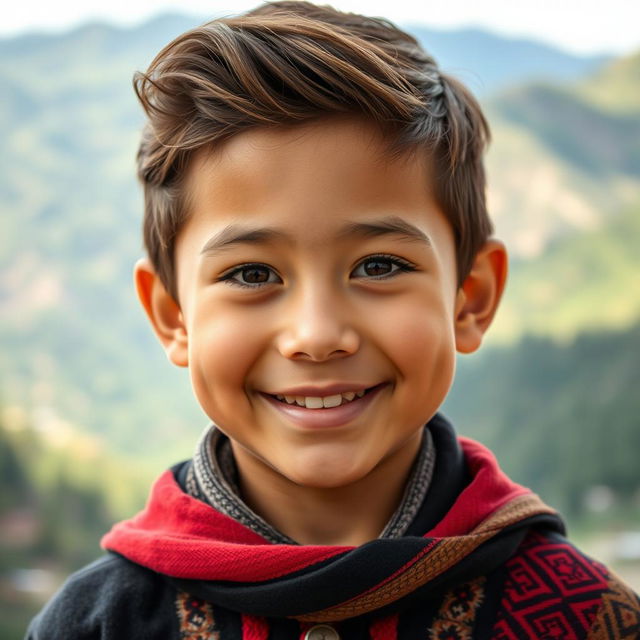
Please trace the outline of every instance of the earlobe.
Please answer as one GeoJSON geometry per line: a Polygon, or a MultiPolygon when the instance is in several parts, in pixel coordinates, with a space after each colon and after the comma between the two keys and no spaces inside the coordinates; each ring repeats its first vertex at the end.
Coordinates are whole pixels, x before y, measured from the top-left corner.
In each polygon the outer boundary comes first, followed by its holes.
{"type": "Polygon", "coordinates": [[[455,327],[456,347],[460,353],[470,353],[478,349],[485,333],[489,327],[497,310],[505,286],[507,271],[507,253],[503,243],[497,240],[489,240],[480,250],[476,256],[471,271],[458,291],[456,302],[455,327]]]}
{"type": "Polygon", "coordinates": [[[177,366],[188,367],[188,337],[182,312],[174,299],[168,292],[147,258],[137,261],[134,270],[134,280],[139,299],[150,321],[153,328],[165,351],[169,360],[177,366]]]}

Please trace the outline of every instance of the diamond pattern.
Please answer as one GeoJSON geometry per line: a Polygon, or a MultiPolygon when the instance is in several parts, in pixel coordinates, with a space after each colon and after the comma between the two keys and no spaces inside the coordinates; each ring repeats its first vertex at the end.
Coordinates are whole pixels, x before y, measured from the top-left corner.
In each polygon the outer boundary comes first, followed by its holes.
{"type": "Polygon", "coordinates": [[[632,592],[612,578],[600,564],[584,556],[568,543],[548,540],[539,534],[531,534],[507,565],[508,574],[498,616],[493,631],[493,640],[585,640],[630,640],[640,638],[640,605],[632,592]]]}

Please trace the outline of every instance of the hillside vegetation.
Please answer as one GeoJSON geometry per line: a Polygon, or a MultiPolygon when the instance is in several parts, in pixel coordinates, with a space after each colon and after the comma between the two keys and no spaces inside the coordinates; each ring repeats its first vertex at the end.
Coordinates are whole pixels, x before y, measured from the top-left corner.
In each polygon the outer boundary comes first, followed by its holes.
{"type": "MultiPolygon", "coordinates": [[[[638,357],[640,350],[640,323],[626,330],[584,333],[567,342],[540,337],[527,337],[514,347],[494,347],[471,357],[460,357],[456,382],[445,405],[445,411],[465,434],[479,439],[490,446],[509,475],[518,481],[531,487],[568,516],[572,522],[588,517],[587,496],[592,488],[604,486],[611,489],[622,511],[637,520],[637,502],[640,497],[640,474],[638,469],[640,397],[637,392],[640,376],[638,357]]],[[[613,527],[617,524],[609,515],[608,524],[613,527]]]]}
{"type": "MultiPolygon", "coordinates": [[[[0,161],[0,446],[0,520],[3,525],[0,540],[0,637],[20,639],[25,621],[45,594],[21,590],[26,576],[60,576],[96,554],[99,535],[116,519],[140,507],[149,482],[161,469],[189,455],[206,420],[193,399],[186,373],[169,366],[136,302],[131,281],[131,267],[140,253],[141,197],[134,179],[134,158],[142,117],[129,83],[134,70],[143,68],[164,43],[197,21],[183,16],[166,16],[129,30],[94,23],[58,36],[26,36],[0,42],[0,134],[4,143],[0,161]],[[21,569],[43,570],[45,574],[20,574],[21,569]]],[[[477,31],[450,33],[415,29],[445,68],[478,89],[495,133],[488,159],[491,212],[513,258],[505,301],[486,345],[477,356],[460,359],[458,376],[445,409],[465,433],[493,446],[506,470],[566,512],[574,524],[600,518],[612,526],[637,526],[639,426],[640,280],[640,54],[621,59],[578,58],[536,43],[509,40],[477,31]],[[605,487],[615,506],[599,515],[590,512],[588,492],[605,487]]]]}
{"type": "Polygon", "coordinates": [[[498,230],[517,257],[539,257],[549,245],[579,231],[597,230],[606,226],[611,219],[637,205],[640,198],[640,105],[629,97],[635,90],[640,69],[640,56],[636,55],[608,63],[596,73],[581,82],[557,84],[544,83],[522,84],[502,92],[487,102],[487,110],[494,133],[494,141],[488,156],[490,205],[498,230]]]}
{"type": "Polygon", "coordinates": [[[640,201],[598,229],[574,234],[551,244],[538,260],[520,260],[513,264],[503,303],[488,338],[491,343],[511,342],[526,334],[552,336],[565,342],[575,336],[578,330],[591,332],[604,328],[613,329],[630,327],[640,316],[640,253],[638,246],[640,235],[640,201]]]}
{"type": "Polygon", "coordinates": [[[588,100],[612,112],[623,114],[637,114],[640,110],[640,70],[640,51],[632,55],[610,61],[602,66],[599,71],[578,85],[579,92],[588,100]]]}
{"type": "MultiPolygon", "coordinates": [[[[0,42],[0,78],[10,90],[0,109],[0,130],[6,151],[0,158],[0,329],[5,347],[0,354],[0,383],[6,403],[41,415],[41,409],[105,438],[111,447],[134,456],[143,451],[151,466],[187,455],[205,420],[191,397],[185,373],[170,368],[137,307],[131,283],[131,267],[141,252],[140,225],[141,200],[134,178],[134,155],[142,117],[129,84],[134,69],[142,67],[165,40],[192,23],[185,17],[165,17],[129,31],[95,23],[60,36],[31,36],[0,42]]],[[[461,69],[464,61],[452,58],[455,41],[477,68],[495,69],[496,51],[503,50],[503,80],[518,70],[522,83],[485,100],[495,133],[489,160],[491,200],[498,233],[511,249],[513,264],[505,304],[489,339],[496,343],[512,342],[529,333],[570,338],[584,330],[629,327],[638,317],[640,287],[634,286],[639,264],[635,244],[640,186],[636,169],[640,112],[624,95],[625,110],[615,108],[611,92],[635,83],[639,56],[608,62],[596,72],[594,59],[579,62],[547,48],[537,59],[534,45],[483,34],[418,32],[426,41],[443,50],[444,66],[461,69]],[[523,83],[527,77],[554,76],[564,68],[563,87],[523,83]],[[587,90],[591,86],[608,87],[608,102],[587,90]],[[568,69],[575,63],[571,83],[568,69]]]]}
{"type": "Polygon", "coordinates": [[[2,411],[0,418],[0,531],[0,636],[7,640],[22,639],[28,619],[33,616],[69,572],[91,561],[100,554],[99,539],[108,530],[115,519],[129,514],[142,504],[144,480],[137,475],[135,467],[125,468],[112,456],[107,456],[96,439],[59,423],[43,432],[36,430],[23,413],[15,409],[2,411]]]}

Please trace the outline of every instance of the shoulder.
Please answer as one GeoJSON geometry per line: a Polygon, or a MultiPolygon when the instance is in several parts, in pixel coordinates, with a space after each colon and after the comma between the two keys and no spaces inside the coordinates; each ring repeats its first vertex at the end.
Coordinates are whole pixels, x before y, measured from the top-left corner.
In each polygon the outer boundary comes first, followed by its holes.
{"type": "Polygon", "coordinates": [[[640,601],[634,591],[600,563],[587,556],[559,534],[534,532],[528,535],[506,565],[506,576],[496,628],[506,637],[531,638],[548,637],[574,637],[592,640],[609,640],[640,637],[640,601]]]}
{"type": "Polygon", "coordinates": [[[33,620],[27,632],[26,640],[89,639],[114,640],[127,637],[166,638],[171,636],[170,627],[176,624],[174,612],[175,589],[160,575],[134,564],[117,555],[110,553],[70,576],[41,612],[33,620]]]}

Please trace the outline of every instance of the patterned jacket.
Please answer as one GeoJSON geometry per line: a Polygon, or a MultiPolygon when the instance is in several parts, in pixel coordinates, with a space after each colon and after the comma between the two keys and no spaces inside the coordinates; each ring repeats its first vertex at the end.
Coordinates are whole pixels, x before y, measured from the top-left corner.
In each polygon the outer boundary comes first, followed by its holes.
{"type": "Polygon", "coordinates": [[[532,492],[508,480],[489,451],[471,440],[456,437],[450,425],[438,415],[427,426],[436,454],[430,485],[402,537],[377,539],[359,547],[325,547],[278,543],[217,508],[188,489],[191,461],[164,473],[153,487],[147,507],[133,519],[116,525],[103,540],[107,555],[72,576],[32,623],[26,637],[31,640],[59,639],[306,640],[469,640],[473,639],[510,640],[634,640],[640,638],[640,602],[632,590],[597,562],[585,556],[566,540],[561,519],[532,492]]]}

